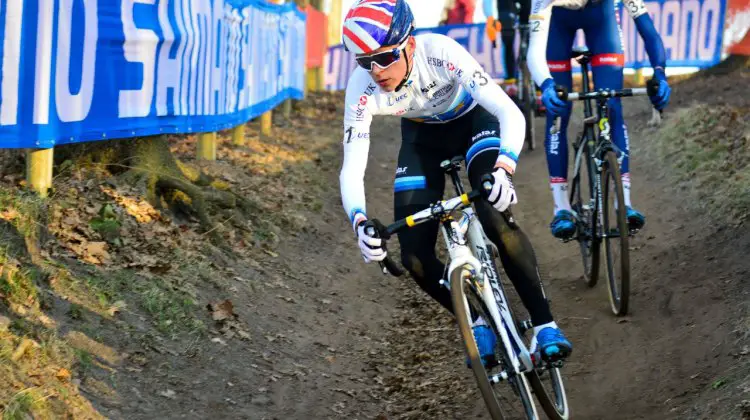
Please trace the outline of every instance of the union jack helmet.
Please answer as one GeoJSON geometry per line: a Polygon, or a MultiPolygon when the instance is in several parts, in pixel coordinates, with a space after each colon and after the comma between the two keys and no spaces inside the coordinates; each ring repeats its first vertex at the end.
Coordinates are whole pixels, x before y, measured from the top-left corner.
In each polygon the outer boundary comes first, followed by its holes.
{"type": "Polygon", "coordinates": [[[350,9],[343,23],[343,43],[346,50],[359,54],[368,54],[375,50],[384,46],[401,44],[412,31],[414,18],[411,9],[405,0],[358,0],[350,9]]]}

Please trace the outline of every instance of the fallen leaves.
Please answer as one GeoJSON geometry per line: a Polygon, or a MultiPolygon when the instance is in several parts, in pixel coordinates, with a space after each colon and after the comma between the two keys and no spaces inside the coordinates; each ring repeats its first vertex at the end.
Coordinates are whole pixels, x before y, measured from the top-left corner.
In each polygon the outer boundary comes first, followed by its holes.
{"type": "Polygon", "coordinates": [[[68,369],[62,368],[60,369],[59,369],[55,376],[61,381],[65,381],[65,382],[69,381],[71,377],[71,373],[68,369]]]}
{"type": "Polygon", "coordinates": [[[161,213],[157,210],[149,203],[142,199],[133,198],[127,195],[134,195],[138,197],[139,193],[131,188],[125,187],[123,191],[101,186],[100,188],[103,193],[115,200],[117,204],[124,208],[127,213],[133,217],[140,223],[150,223],[157,220],[161,220],[161,213]]]}
{"type": "Polygon", "coordinates": [[[11,222],[14,220],[19,217],[19,215],[18,211],[14,208],[9,208],[0,212],[0,219],[7,220],[5,221],[11,222]]]}
{"type": "Polygon", "coordinates": [[[108,246],[107,242],[90,242],[86,243],[83,247],[84,250],[82,256],[84,261],[94,264],[100,264],[107,261],[111,255],[107,252],[108,246]]]}
{"type": "Polygon", "coordinates": [[[223,321],[231,319],[236,319],[237,315],[233,311],[233,305],[231,301],[227,299],[223,301],[210,303],[207,308],[212,312],[212,319],[215,321],[223,321]]]}
{"type": "MultiPolygon", "coordinates": [[[[228,298],[227,300],[212,302],[207,305],[207,309],[211,312],[212,319],[218,324],[220,328],[219,332],[227,339],[231,339],[235,336],[239,336],[242,340],[250,340],[251,336],[243,327],[242,323],[238,319],[238,315],[234,311],[234,305],[228,298]]],[[[218,343],[227,344],[224,340],[217,337],[211,340],[218,343]]]]}

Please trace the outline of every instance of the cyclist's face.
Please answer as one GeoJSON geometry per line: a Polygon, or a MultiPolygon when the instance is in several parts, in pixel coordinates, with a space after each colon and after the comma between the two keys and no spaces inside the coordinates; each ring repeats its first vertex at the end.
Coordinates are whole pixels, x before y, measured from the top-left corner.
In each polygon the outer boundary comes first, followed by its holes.
{"type": "MultiPolygon", "coordinates": [[[[416,43],[413,36],[410,36],[403,51],[400,56],[399,60],[388,67],[384,69],[374,63],[369,73],[374,81],[378,84],[381,89],[386,92],[391,92],[396,89],[407,73],[407,64],[403,57],[407,54],[409,63],[413,63],[413,54],[416,43]]],[[[374,51],[373,54],[386,51],[391,51],[399,45],[386,46],[374,51]]]]}

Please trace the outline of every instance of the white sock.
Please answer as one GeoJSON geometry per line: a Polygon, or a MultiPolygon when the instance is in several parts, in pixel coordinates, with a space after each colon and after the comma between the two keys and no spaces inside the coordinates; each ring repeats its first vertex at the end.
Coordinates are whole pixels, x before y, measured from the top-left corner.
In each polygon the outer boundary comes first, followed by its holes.
{"type": "Polygon", "coordinates": [[[624,199],[626,207],[632,207],[631,203],[630,194],[631,188],[630,175],[629,173],[625,173],[621,175],[621,178],[623,186],[624,199]]]}
{"type": "Polygon", "coordinates": [[[485,320],[480,316],[479,316],[476,321],[475,320],[472,324],[472,328],[476,327],[477,326],[486,326],[487,324],[485,320]]]}
{"type": "Polygon", "coordinates": [[[557,323],[553,321],[542,325],[536,326],[533,328],[534,332],[534,336],[535,336],[543,329],[549,327],[551,327],[555,329],[558,329],[557,323]]]}
{"type": "Polygon", "coordinates": [[[554,211],[553,215],[562,210],[566,210],[571,211],[571,208],[568,196],[568,184],[566,180],[562,178],[552,178],[550,183],[550,187],[552,192],[554,204],[554,211]]]}

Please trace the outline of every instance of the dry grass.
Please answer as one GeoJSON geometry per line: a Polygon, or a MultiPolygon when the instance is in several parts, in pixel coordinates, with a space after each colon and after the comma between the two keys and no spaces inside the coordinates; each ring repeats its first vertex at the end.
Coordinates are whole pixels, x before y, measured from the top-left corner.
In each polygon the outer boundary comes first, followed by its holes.
{"type": "Polygon", "coordinates": [[[677,179],[682,190],[695,197],[695,202],[712,217],[733,224],[737,224],[747,219],[750,213],[750,109],[730,107],[714,107],[703,105],[696,105],[677,112],[655,136],[653,142],[660,161],[665,163],[665,170],[677,179]]]}

